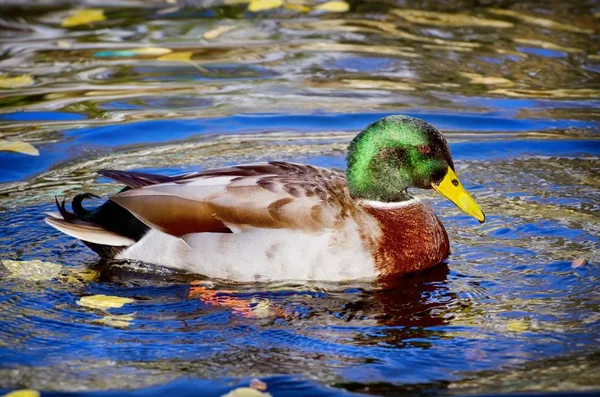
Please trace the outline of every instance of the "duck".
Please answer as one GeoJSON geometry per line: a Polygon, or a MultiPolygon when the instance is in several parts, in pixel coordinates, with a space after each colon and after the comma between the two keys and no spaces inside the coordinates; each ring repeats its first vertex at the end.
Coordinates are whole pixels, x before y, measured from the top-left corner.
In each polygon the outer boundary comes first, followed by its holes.
{"type": "Polygon", "coordinates": [[[347,152],[345,172],[304,164],[280,161],[236,165],[171,176],[132,171],[98,170],[99,174],[125,186],[96,209],[85,209],[82,201],[95,196],[85,192],[73,198],[70,211],[56,198],[58,212],[48,213],[45,223],[81,241],[105,259],[133,260],[233,282],[380,280],[424,270],[443,262],[450,254],[449,238],[443,224],[428,205],[408,192],[408,188],[433,189],[480,222],[484,222],[486,216],[458,179],[447,141],[438,129],[424,120],[404,115],[391,115],[367,125],[350,143],[347,152]]]}

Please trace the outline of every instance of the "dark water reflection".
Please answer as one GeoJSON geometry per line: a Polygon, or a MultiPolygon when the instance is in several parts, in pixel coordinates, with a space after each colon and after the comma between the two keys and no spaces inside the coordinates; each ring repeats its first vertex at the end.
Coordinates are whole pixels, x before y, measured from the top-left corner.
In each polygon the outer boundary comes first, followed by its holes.
{"type": "Polygon", "coordinates": [[[46,391],[70,391],[93,395],[122,395],[120,389],[136,389],[139,395],[221,395],[257,376],[266,381],[272,395],[349,395],[356,393],[429,396],[521,391],[598,390],[600,315],[599,184],[600,53],[598,23],[600,9],[594,1],[551,2],[351,2],[348,13],[302,12],[283,7],[254,14],[246,11],[248,5],[193,1],[80,2],[87,7],[105,7],[106,20],[70,28],[60,26],[71,10],[69,4],[10,0],[0,7],[0,73],[4,77],[31,76],[18,86],[0,88],[0,149],[17,140],[32,144],[40,156],[0,151],[0,261],[43,261],[57,264],[5,262],[0,267],[0,388],[30,387],[46,391]],[[418,191],[433,206],[450,233],[453,253],[447,264],[385,284],[229,284],[133,263],[102,263],[82,245],[42,224],[43,211],[53,211],[53,197],[87,191],[106,196],[119,188],[93,175],[98,168],[121,168],[174,173],[234,163],[284,159],[343,169],[346,143],[365,125],[392,112],[421,117],[441,127],[448,136],[459,175],[489,216],[482,226],[436,196],[418,191]],[[78,305],[80,297],[100,294],[130,298],[122,307],[103,310],[78,305]],[[190,61],[160,60],[156,49],[190,53],[190,61]],[[154,49],[155,53],[130,53],[139,48],[154,49]]]}

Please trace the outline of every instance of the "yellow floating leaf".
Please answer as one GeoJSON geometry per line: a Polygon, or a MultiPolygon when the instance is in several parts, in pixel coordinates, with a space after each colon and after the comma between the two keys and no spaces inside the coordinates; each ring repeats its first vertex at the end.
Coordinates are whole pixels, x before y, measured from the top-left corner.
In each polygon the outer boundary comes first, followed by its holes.
{"type": "Polygon", "coordinates": [[[97,270],[86,268],[82,270],[78,269],[68,268],[69,273],[62,277],[62,281],[63,281],[69,284],[79,284],[88,283],[95,280],[99,276],[100,272],[97,270]]]}
{"type": "Polygon", "coordinates": [[[348,3],[344,1],[330,1],[319,5],[315,7],[316,10],[330,12],[346,12],[348,11],[350,7],[348,3]]]}
{"type": "Polygon", "coordinates": [[[156,47],[147,47],[143,48],[138,48],[131,50],[134,52],[139,55],[155,56],[159,56],[168,54],[172,53],[172,50],[168,48],[156,47]]]}
{"type": "Polygon", "coordinates": [[[66,18],[61,22],[61,26],[67,28],[83,25],[86,25],[95,22],[107,20],[104,14],[104,10],[100,9],[79,9],[81,10],[76,10],[73,14],[66,18]]]}
{"type": "Polygon", "coordinates": [[[129,298],[115,296],[101,295],[96,295],[88,296],[80,298],[77,302],[78,305],[90,308],[99,309],[104,310],[112,308],[119,308],[126,304],[134,302],[134,300],[129,298]]]}
{"type": "Polygon", "coordinates": [[[235,28],[235,26],[231,25],[227,25],[229,26],[219,26],[213,29],[208,31],[203,34],[203,38],[207,40],[213,40],[217,38],[223,34],[235,28]]]}
{"type": "Polygon", "coordinates": [[[282,6],[283,4],[283,0],[251,0],[249,6],[248,5],[248,10],[252,12],[264,11],[265,10],[277,8],[282,6]]]}
{"type": "Polygon", "coordinates": [[[98,278],[99,274],[100,276],[100,270],[86,269],[85,270],[81,270],[76,272],[76,275],[84,281],[93,281],[98,278]]]}
{"type": "Polygon", "coordinates": [[[8,75],[0,74],[0,88],[15,88],[28,86],[34,84],[34,80],[30,75],[26,74],[18,76],[12,77],[8,77],[8,75]]]}
{"type": "Polygon", "coordinates": [[[310,12],[311,10],[311,8],[306,5],[301,4],[285,3],[284,6],[284,8],[305,13],[310,12]]]}
{"type": "Polygon", "coordinates": [[[193,57],[193,52],[189,51],[182,52],[177,52],[161,56],[156,59],[160,61],[177,62],[185,62],[190,64],[200,71],[204,73],[210,73],[206,69],[202,67],[195,62],[191,60],[192,55],[193,57]]]}
{"type": "Polygon", "coordinates": [[[264,393],[260,391],[250,387],[242,387],[235,389],[224,395],[221,397],[271,397],[271,394],[267,393],[264,393]]]}
{"type": "Polygon", "coordinates": [[[164,55],[161,56],[157,58],[157,60],[162,61],[185,62],[186,62],[190,61],[192,56],[193,56],[193,52],[191,51],[186,51],[182,52],[175,52],[164,55]]]}
{"type": "Polygon", "coordinates": [[[10,151],[35,156],[39,156],[39,150],[29,143],[20,141],[0,140],[0,151],[10,151]]]}
{"type": "Polygon", "coordinates": [[[87,269],[82,270],[80,271],[76,271],[76,276],[80,278],[84,281],[89,282],[93,281],[98,278],[99,274],[100,276],[100,271],[87,268],[87,269]]]}
{"type": "Polygon", "coordinates": [[[118,315],[108,315],[100,319],[93,321],[96,323],[113,327],[120,328],[127,328],[131,323],[134,319],[136,313],[130,313],[132,314],[118,315]]]}
{"type": "Polygon", "coordinates": [[[1,396],[0,397],[40,397],[40,392],[30,389],[23,389],[19,390],[16,390],[8,393],[1,396]]]}
{"type": "Polygon", "coordinates": [[[9,260],[2,260],[1,263],[8,271],[10,277],[12,277],[32,281],[48,281],[58,276],[62,268],[62,265],[49,262],[44,262],[40,260],[21,261],[9,260]]]}

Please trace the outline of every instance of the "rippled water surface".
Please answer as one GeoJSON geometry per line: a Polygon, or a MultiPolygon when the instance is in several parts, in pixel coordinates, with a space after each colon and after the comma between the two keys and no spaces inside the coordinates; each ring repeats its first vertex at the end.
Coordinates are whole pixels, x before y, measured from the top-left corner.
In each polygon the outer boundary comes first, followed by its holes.
{"type": "Polygon", "coordinates": [[[273,395],[344,395],[354,393],[427,396],[520,391],[600,390],[600,253],[599,249],[600,171],[600,8],[596,1],[538,2],[479,2],[471,8],[461,1],[350,1],[348,12],[318,11],[310,1],[287,1],[282,7],[251,13],[244,2],[158,1],[64,1],[9,1],[0,8],[0,260],[0,389],[32,388],[44,391],[103,392],[95,395],[122,395],[109,390],[141,389],[140,395],[222,395],[258,376],[273,395]],[[383,285],[321,284],[265,284],[231,285],[133,263],[101,263],[88,248],[42,223],[43,213],[54,209],[54,195],[71,197],[84,191],[106,196],[120,187],[94,175],[98,168],[149,170],[171,174],[226,164],[281,159],[343,169],[346,143],[368,123],[396,112],[427,119],[446,132],[460,177],[489,215],[483,226],[431,192],[415,192],[433,206],[449,231],[453,253],[445,265],[383,285]],[[100,294],[129,298],[120,308],[96,309],[81,304],[81,297],[100,294]],[[73,26],[63,22],[78,8],[103,8],[103,20],[73,26]]]}

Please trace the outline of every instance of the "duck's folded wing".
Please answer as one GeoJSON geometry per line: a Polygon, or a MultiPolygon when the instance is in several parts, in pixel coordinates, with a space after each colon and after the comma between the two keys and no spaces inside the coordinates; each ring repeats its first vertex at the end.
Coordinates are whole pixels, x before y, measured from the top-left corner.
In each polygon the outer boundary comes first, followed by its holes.
{"type": "Polygon", "coordinates": [[[153,174],[131,171],[105,170],[100,170],[96,172],[101,175],[119,182],[130,188],[138,188],[156,184],[169,182],[172,178],[168,176],[153,174]]]}
{"type": "Polygon", "coordinates": [[[347,214],[351,203],[343,176],[339,173],[316,167],[279,162],[225,168],[171,178],[168,182],[150,185],[125,191],[109,198],[149,226],[175,236],[204,232],[240,231],[247,227],[304,229],[317,230],[330,227],[347,214]]]}

